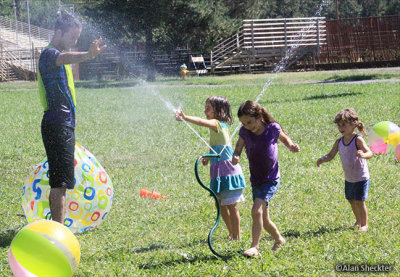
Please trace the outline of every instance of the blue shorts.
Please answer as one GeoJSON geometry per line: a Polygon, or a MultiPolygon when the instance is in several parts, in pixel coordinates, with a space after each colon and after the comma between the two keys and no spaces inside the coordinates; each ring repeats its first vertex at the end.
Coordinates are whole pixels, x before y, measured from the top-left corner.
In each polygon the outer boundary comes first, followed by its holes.
{"type": "Polygon", "coordinates": [[[368,192],[370,181],[368,180],[363,180],[363,181],[351,183],[352,182],[345,181],[345,196],[347,200],[356,200],[365,201],[368,197],[368,192]]]}
{"type": "Polygon", "coordinates": [[[259,185],[252,184],[252,187],[253,201],[257,198],[259,198],[263,200],[268,204],[269,202],[278,190],[281,181],[280,178],[278,178],[274,180],[271,180],[263,184],[259,185]]]}

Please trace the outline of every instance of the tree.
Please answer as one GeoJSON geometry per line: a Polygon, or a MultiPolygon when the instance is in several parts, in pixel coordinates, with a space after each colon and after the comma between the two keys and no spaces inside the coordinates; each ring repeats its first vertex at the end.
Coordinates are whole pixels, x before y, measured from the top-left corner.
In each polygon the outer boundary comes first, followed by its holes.
{"type": "MultiPolygon", "coordinates": [[[[33,25],[38,26],[42,28],[53,30],[57,15],[58,7],[58,0],[42,0],[39,5],[37,2],[38,1],[30,0],[30,6],[29,4],[30,14],[30,23],[33,25]]],[[[20,15],[19,20],[26,22],[28,21],[27,14],[27,5],[26,1],[23,1],[20,6],[20,15]]]]}
{"type": "Polygon", "coordinates": [[[13,4],[12,0],[8,0],[10,1],[1,1],[0,3],[0,7],[1,15],[4,16],[10,17],[10,18],[14,16],[13,8],[13,4]]]}
{"type": "Polygon", "coordinates": [[[226,16],[227,8],[222,1],[214,0],[195,0],[191,1],[179,0],[137,0],[133,1],[125,0],[116,0],[112,1],[101,1],[93,7],[87,9],[86,14],[93,19],[96,23],[100,24],[108,36],[121,43],[126,45],[135,41],[144,41],[146,46],[146,64],[148,69],[147,80],[155,80],[155,74],[153,54],[155,49],[167,51],[183,45],[190,45],[193,49],[200,50],[209,48],[211,45],[215,45],[217,38],[222,38],[236,30],[238,25],[235,21],[226,16]]]}

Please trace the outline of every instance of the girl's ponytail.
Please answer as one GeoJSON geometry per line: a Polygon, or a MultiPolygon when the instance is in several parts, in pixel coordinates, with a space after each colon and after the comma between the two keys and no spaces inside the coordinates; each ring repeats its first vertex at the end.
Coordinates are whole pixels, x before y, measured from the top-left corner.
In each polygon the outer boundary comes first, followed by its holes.
{"type": "Polygon", "coordinates": [[[247,100],[247,101],[242,104],[239,108],[238,110],[238,114],[237,114],[239,118],[244,115],[256,118],[260,118],[263,122],[266,125],[277,121],[267,112],[267,110],[258,103],[254,101],[247,100]]]}
{"type": "Polygon", "coordinates": [[[358,120],[357,125],[358,126],[356,126],[360,133],[365,134],[366,134],[366,129],[364,123],[362,123],[362,122],[358,120]]]}
{"type": "Polygon", "coordinates": [[[267,111],[265,107],[261,107],[259,104],[260,108],[259,113],[262,117],[264,122],[266,125],[272,123],[276,122],[276,121],[267,111]]]}

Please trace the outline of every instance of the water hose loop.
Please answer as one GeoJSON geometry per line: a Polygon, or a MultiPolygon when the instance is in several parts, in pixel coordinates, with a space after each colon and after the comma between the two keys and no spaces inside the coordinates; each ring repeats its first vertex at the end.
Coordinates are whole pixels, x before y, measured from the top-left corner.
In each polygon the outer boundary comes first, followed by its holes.
{"type": "Polygon", "coordinates": [[[210,249],[212,253],[218,257],[223,258],[227,258],[227,256],[222,255],[215,251],[212,245],[212,235],[214,231],[217,227],[219,223],[221,214],[221,209],[219,201],[215,192],[208,187],[203,184],[199,176],[198,169],[198,165],[201,159],[204,158],[219,158],[220,156],[221,155],[213,154],[208,154],[201,156],[196,160],[195,167],[195,172],[196,178],[199,184],[210,193],[213,198],[214,198],[217,209],[217,215],[215,223],[211,229],[208,236],[208,244],[210,249]]]}

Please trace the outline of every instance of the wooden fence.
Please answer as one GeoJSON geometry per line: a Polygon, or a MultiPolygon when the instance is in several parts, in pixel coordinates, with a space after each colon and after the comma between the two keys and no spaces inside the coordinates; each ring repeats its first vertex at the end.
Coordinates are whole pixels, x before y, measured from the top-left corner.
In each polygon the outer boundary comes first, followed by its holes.
{"type": "Polygon", "coordinates": [[[288,70],[299,70],[367,67],[386,66],[400,66],[400,15],[395,16],[389,16],[327,20],[323,18],[302,18],[258,20],[244,20],[243,25],[235,35],[223,41],[216,46],[211,53],[210,67],[216,73],[230,73],[248,71],[270,71],[290,53],[291,59],[285,61],[288,70]]]}

